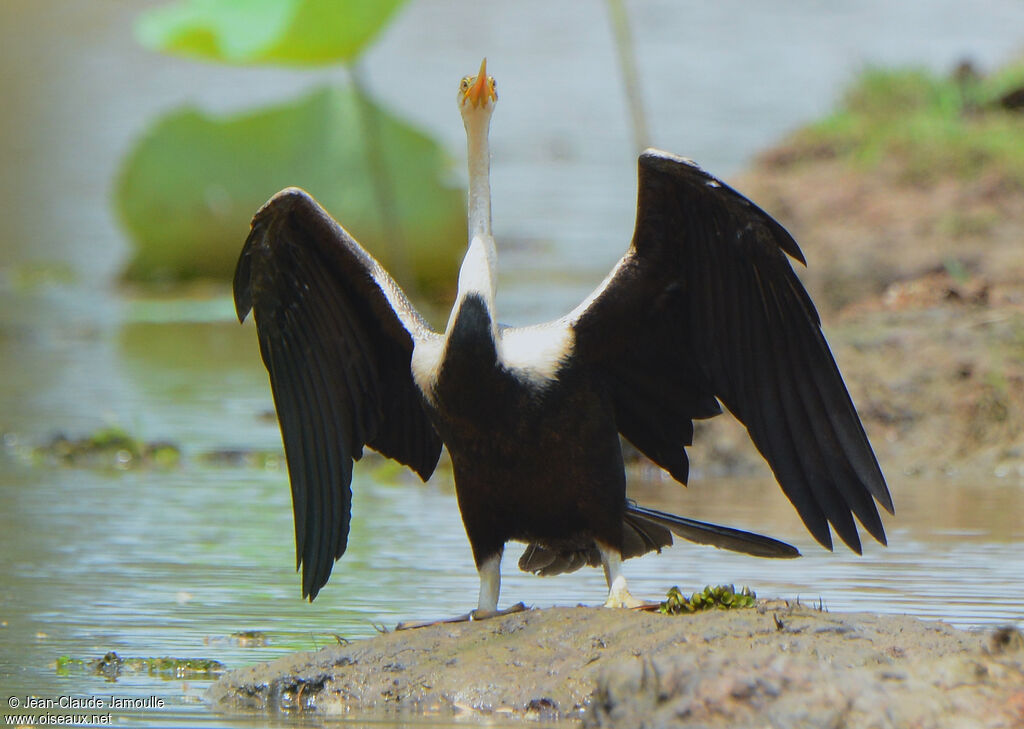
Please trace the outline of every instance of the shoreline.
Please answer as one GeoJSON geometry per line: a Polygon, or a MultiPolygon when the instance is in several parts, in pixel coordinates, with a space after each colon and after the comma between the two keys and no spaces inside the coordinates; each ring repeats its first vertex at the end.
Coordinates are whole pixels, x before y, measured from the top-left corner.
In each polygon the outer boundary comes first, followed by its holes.
{"type": "Polygon", "coordinates": [[[491,717],[581,721],[586,728],[635,726],[745,726],[756,720],[767,726],[947,726],[1012,727],[1024,722],[1024,635],[1014,627],[970,631],[906,616],[861,613],[837,614],[778,600],[758,600],[755,608],[705,611],[680,616],[586,607],[536,609],[479,622],[452,623],[388,633],[315,652],[298,653],[224,674],[209,690],[208,699],[218,712],[260,711],[291,716],[311,712],[321,716],[453,716],[470,714],[491,717]]]}

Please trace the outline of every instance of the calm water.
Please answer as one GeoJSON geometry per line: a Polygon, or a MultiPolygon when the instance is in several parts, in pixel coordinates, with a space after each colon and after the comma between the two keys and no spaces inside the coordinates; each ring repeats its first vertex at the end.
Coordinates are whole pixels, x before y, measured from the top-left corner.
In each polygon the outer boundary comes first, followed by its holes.
{"type": "MultiPolygon", "coordinates": [[[[222,289],[173,300],[121,292],[111,283],[128,250],[110,211],[108,196],[117,161],[153,116],[187,100],[215,110],[239,109],[288,95],[338,72],[296,73],[226,69],[153,56],[133,46],[128,29],[139,2],[5,2],[0,5],[0,50],[6,103],[0,113],[0,433],[0,698],[73,695],[160,696],[165,709],[121,715],[123,724],[271,726],[264,718],[215,718],[200,702],[207,683],[131,676],[112,683],[84,675],[57,676],[52,663],[61,655],[89,658],[114,650],[123,656],[209,657],[236,666],[375,632],[375,625],[465,611],[475,600],[477,581],[446,472],[424,486],[407,473],[369,461],[355,477],[355,519],[349,552],[315,605],[300,602],[287,486],[283,470],[205,467],[197,458],[212,448],[279,449],[278,428],[264,417],[271,404],[252,329],[231,323],[231,303],[222,289]],[[118,471],[33,465],[23,454],[56,432],[82,435],[114,423],[151,440],[172,440],[185,448],[184,464],[173,470],[118,471]],[[238,630],[264,630],[270,645],[243,649],[228,638],[238,630]],[[26,282],[25,271],[40,264],[51,273],[40,283],[26,282]]],[[[494,129],[495,224],[503,244],[501,306],[506,320],[523,321],[560,314],[596,283],[621,251],[632,227],[634,161],[602,3],[505,3],[481,17],[472,2],[421,2],[408,6],[365,60],[369,84],[389,105],[432,130],[460,159],[463,134],[451,100],[454,81],[487,54],[503,94],[494,129]]],[[[1024,8],[1016,1],[986,3],[985,15],[959,3],[779,3],[769,11],[734,2],[688,6],[652,0],[630,4],[654,142],[727,175],[782,132],[828,108],[843,82],[868,62],[919,62],[944,70],[967,54],[989,67],[1020,47],[1024,8]]],[[[687,545],[627,565],[635,593],[655,598],[675,583],[689,590],[710,583],[748,584],[760,594],[823,602],[830,609],[909,613],[970,627],[1024,620],[1024,472],[964,474],[929,481],[889,472],[900,518],[888,520],[891,547],[867,546],[865,557],[817,549],[776,487],[764,479],[724,482],[696,478],[689,489],[642,479],[635,486],[642,500],[691,515],[763,531],[796,543],[807,556],[794,562],[763,562],[687,545]]],[[[602,602],[604,581],[597,569],[547,581],[517,573],[509,550],[501,603],[567,604],[602,602]]],[[[801,242],[813,264],[814,242],[801,242]]]]}

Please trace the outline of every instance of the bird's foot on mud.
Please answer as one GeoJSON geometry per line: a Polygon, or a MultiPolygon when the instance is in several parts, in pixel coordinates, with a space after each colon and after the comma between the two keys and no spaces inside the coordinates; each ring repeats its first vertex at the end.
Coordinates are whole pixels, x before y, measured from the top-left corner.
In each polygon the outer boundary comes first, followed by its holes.
{"type": "Polygon", "coordinates": [[[524,611],[529,609],[521,602],[503,610],[485,611],[477,609],[464,614],[452,617],[433,620],[415,621],[403,621],[396,626],[395,630],[404,630],[431,626],[432,625],[476,621],[499,617],[524,611]]]}
{"type": "Polygon", "coordinates": [[[625,580],[614,581],[603,607],[618,608],[638,608],[643,607],[648,603],[632,596],[625,584],[625,580]]]}
{"type": "Polygon", "coordinates": [[[468,619],[472,621],[478,621],[520,612],[524,611],[528,609],[522,601],[503,610],[485,610],[477,609],[470,612],[468,619]]]}

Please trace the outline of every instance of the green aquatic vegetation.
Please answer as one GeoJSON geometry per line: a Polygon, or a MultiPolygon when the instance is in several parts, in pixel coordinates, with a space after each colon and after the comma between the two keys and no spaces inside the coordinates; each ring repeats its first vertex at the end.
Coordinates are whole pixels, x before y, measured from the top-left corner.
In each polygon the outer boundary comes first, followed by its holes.
{"type": "Polygon", "coordinates": [[[56,659],[55,670],[58,675],[66,676],[75,673],[92,673],[114,679],[123,674],[147,674],[154,676],[183,679],[192,678],[214,678],[226,670],[223,664],[216,660],[203,658],[180,658],[162,657],[140,658],[133,657],[123,658],[111,650],[101,658],[93,659],[76,658],[65,655],[56,659]]]}
{"type": "MultiPolygon", "coordinates": [[[[789,141],[792,148],[785,158],[796,161],[807,158],[836,157],[870,169],[892,163],[904,182],[925,183],[944,176],[966,179],[1004,180],[1024,188],[1024,114],[1003,108],[999,100],[1010,90],[1024,85],[1024,61],[983,77],[971,72],[942,77],[921,69],[867,69],[846,92],[839,108],[823,119],[797,132],[789,141]]],[[[985,221],[970,221],[973,226],[985,221]]]]}
{"type": "Polygon", "coordinates": [[[715,587],[707,586],[701,591],[694,592],[688,599],[676,585],[667,591],[666,600],[659,605],[659,612],[668,615],[676,615],[712,609],[726,610],[754,607],[756,600],[756,594],[748,587],[744,586],[737,593],[733,585],[720,585],[715,587]]]}
{"type": "Polygon", "coordinates": [[[228,635],[211,635],[204,637],[203,641],[204,645],[213,646],[221,646],[228,645],[243,648],[265,647],[271,644],[270,637],[262,631],[256,630],[235,631],[228,635]]]}
{"type": "Polygon", "coordinates": [[[102,428],[87,436],[80,438],[73,438],[61,433],[54,435],[49,442],[32,450],[34,459],[43,462],[54,462],[62,465],[107,468],[122,470],[141,467],[172,468],[180,465],[181,451],[177,445],[167,442],[146,442],[131,435],[120,427],[111,426],[102,428]]]}
{"type": "Polygon", "coordinates": [[[267,635],[261,631],[253,630],[247,631],[238,631],[231,634],[230,638],[233,643],[240,647],[263,647],[268,645],[269,641],[267,635]]]}

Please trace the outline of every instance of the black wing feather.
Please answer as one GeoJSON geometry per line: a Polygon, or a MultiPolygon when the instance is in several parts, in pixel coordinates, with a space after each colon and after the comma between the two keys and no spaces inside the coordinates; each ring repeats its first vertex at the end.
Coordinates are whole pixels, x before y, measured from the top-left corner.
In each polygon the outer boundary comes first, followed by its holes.
{"type": "Polygon", "coordinates": [[[429,421],[409,367],[416,339],[436,337],[384,270],[304,191],[291,187],[277,194],[256,215],[236,269],[233,291],[240,322],[253,310],[263,359],[268,371],[286,453],[293,498],[297,564],[303,568],[303,596],[312,600],[327,581],[334,563],[346,550],[350,524],[352,464],[367,445],[415,470],[425,480],[435,470],[442,443],[429,421]]]}
{"type": "Polygon", "coordinates": [[[568,317],[576,338],[575,355],[605,374],[615,400],[620,432],[647,455],[685,483],[685,458],[678,455],[692,434],[691,420],[716,414],[719,400],[742,422],[814,538],[831,549],[830,523],[842,540],[858,553],[861,545],[853,516],[882,544],[886,539],[875,501],[892,513],[892,499],[860,420],[820,328],[819,314],[786,257],[805,262],[798,245],[780,224],[738,192],[686,160],[650,150],[640,157],[637,223],[632,246],[604,286],[568,317]],[[635,392],[661,392],[656,402],[649,397],[638,407],[635,392]]]}

